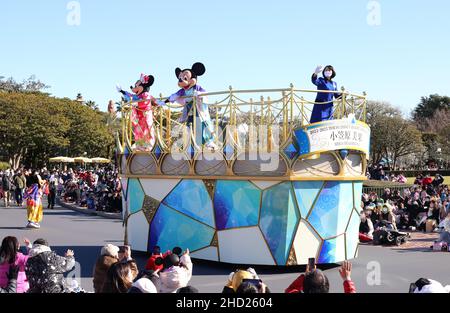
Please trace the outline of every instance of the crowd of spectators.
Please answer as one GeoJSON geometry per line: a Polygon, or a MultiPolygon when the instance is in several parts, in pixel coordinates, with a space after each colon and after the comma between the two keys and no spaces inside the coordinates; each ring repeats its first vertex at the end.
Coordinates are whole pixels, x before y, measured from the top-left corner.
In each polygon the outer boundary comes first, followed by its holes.
{"type": "MultiPolygon", "coordinates": [[[[189,250],[182,251],[178,246],[162,254],[158,246],[154,247],[152,254],[144,268],[139,269],[137,263],[132,257],[130,246],[117,246],[107,243],[101,250],[93,270],[93,285],[95,293],[198,293],[198,289],[190,284],[192,276],[193,266],[189,250]]],[[[68,249],[64,256],[57,255],[51,248],[45,239],[37,239],[32,244],[28,239],[24,239],[24,246],[21,248],[17,237],[8,236],[3,239],[0,249],[0,293],[62,293],[85,292],[74,281],[68,282],[63,275],[75,266],[75,256],[74,251],[68,249]]],[[[234,270],[230,273],[221,293],[227,294],[244,293],[271,293],[269,288],[252,268],[234,270]]],[[[329,293],[329,281],[326,275],[316,267],[312,268],[308,266],[305,273],[300,275],[284,292],[289,293],[329,293]]],[[[351,263],[344,261],[339,271],[343,281],[344,293],[355,293],[356,289],[351,279],[351,263]]]]}
{"type": "Polygon", "coordinates": [[[367,175],[368,179],[374,180],[387,181],[394,182],[402,184],[407,183],[407,179],[405,175],[402,173],[396,174],[398,175],[392,174],[387,174],[384,169],[383,165],[373,165],[369,167],[367,171],[367,175]]]}
{"type": "Polygon", "coordinates": [[[385,189],[383,194],[379,197],[376,192],[363,193],[362,198],[362,206],[360,230],[360,239],[364,241],[370,241],[373,237],[373,233],[378,229],[385,227],[392,230],[404,230],[406,229],[414,231],[435,232],[440,232],[440,241],[450,242],[450,190],[448,186],[444,184],[444,178],[437,173],[434,178],[428,175],[418,175],[412,187],[401,190],[396,190],[392,191],[388,188],[385,189]]]}
{"type": "MultiPolygon", "coordinates": [[[[53,210],[57,196],[65,202],[75,204],[93,210],[111,212],[122,212],[122,188],[120,179],[118,177],[118,172],[111,167],[107,166],[91,170],[87,170],[82,168],[75,170],[71,169],[67,170],[51,169],[43,168],[38,171],[41,178],[47,182],[48,188],[48,208],[53,210]]],[[[8,169],[0,172],[1,185],[0,186],[0,199],[2,199],[6,208],[13,204],[19,206],[23,206],[23,195],[26,188],[30,186],[32,173],[36,172],[23,168],[15,171],[8,169]]]]}
{"type": "MultiPolygon", "coordinates": [[[[132,257],[130,246],[116,246],[112,244],[106,244],[101,250],[93,269],[93,285],[95,293],[199,293],[198,289],[191,285],[193,266],[189,250],[182,251],[178,246],[162,254],[158,246],[154,247],[153,251],[145,267],[140,269],[137,263],[132,257]]],[[[17,237],[8,236],[3,238],[0,250],[0,293],[86,293],[74,280],[65,279],[64,274],[72,270],[75,265],[75,252],[68,249],[63,257],[54,252],[44,238],[37,239],[32,243],[27,239],[23,239],[24,247],[20,247],[17,237]]],[[[246,269],[240,268],[229,274],[222,290],[223,294],[248,294],[271,293],[269,286],[260,278],[252,267],[246,269]]],[[[330,293],[330,281],[324,272],[314,266],[307,265],[305,273],[300,274],[283,292],[288,293],[330,293]]],[[[410,285],[410,293],[450,293],[450,286],[443,286],[439,282],[425,278],[421,278],[410,285]]],[[[338,270],[343,282],[343,292],[348,293],[356,293],[356,287],[351,278],[352,264],[345,260],[338,270]]]]}

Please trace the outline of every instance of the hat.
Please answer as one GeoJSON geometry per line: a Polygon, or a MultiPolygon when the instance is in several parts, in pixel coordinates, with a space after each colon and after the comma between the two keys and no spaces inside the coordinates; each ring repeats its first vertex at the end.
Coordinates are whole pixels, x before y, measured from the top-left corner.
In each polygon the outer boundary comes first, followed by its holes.
{"type": "Polygon", "coordinates": [[[247,271],[243,270],[238,270],[240,271],[235,272],[231,281],[231,284],[234,291],[236,291],[244,279],[252,279],[254,278],[253,274],[247,271]]]}
{"type": "Polygon", "coordinates": [[[101,255],[104,256],[110,256],[118,258],[119,249],[120,248],[116,246],[111,244],[106,244],[106,245],[102,247],[101,251],[101,255]]]}
{"type": "Polygon", "coordinates": [[[151,280],[147,278],[141,278],[131,285],[133,286],[132,287],[136,288],[142,293],[157,293],[157,290],[155,286],[151,280]]]}

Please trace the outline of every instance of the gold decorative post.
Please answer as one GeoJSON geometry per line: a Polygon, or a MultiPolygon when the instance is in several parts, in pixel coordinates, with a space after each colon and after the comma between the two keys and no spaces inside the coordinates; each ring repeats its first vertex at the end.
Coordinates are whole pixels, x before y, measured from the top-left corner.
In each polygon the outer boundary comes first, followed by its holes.
{"type": "Polygon", "coordinates": [[[293,120],[294,96],[294,86],[291,82],[290,87],[291,91],[290,92],[290,130],[288,131],[292,132],[293,128],[292,123],[293,125],[293,120]]]}
{"type": "Polygon", "coordinates": [[[219,110],[218,106],[218,102],[216,100],[215,105],[215,134],[216,132],[215,140],[215,144],[218,145],[219,143],[219,121],[218,110],[219,110]]]}
{"type": "Polygon", "coordinates": [[[342,86],[341,89],[341,103],[342,103],[340,112],[340,116],[337,118],[342,118],[344,117],[346,113],[346,108],[345,110],[346,104],[346,92],[344,86],[342,86]]]}
{"type": "Polygon", "coordinates": [[[287,107],[286,94],[284,90],[282,92],[282,101],[283,119],[283,142],[285,142],[286,141],[288,136],[287,129],[288,114],[287,107]]]}
{"type": "Polygon", "coordinates": [[[366,115],[367,111],[366,113],[367,107],[367,94],[365,90],[363,93],[363,114],[362,118],[363,122],[366,122],[366,115]]]}
{"type": "Polygon", "coordinates": [[[272,148],[272,123],[271,104],[271,100],[270,95],[267,99],[268,112],[268,116],[267,137],[267,151],[270,152],[271,152],[272,148]]]}
{"type": "Polygon", "coordinates": [[[124,102],[122,99],[121,104],[122,123],[122,148],[125,149],[125,144],[126,128],[126,124],[125,124],[127,120],[126,118],[126,114],[124,112],[124,102]]]}

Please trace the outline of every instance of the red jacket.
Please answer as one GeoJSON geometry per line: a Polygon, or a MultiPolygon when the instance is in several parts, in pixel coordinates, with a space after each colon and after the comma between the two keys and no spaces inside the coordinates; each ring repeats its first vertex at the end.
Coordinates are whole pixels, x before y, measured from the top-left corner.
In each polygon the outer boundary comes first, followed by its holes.
{"type": "Polygon", "coordinates": [[[427,185],[432,183],[433,179],[434,178],[429,177],[425,177],[424,179],[423,177],[422,184],[423,186],[427,186],[427,185]]]}
{"type": "MultiPolygon", "coordinates": [[[[286,289],[285,288],[285,293],[298,293],[303,292],[303,285],[305,276],[306,275],[302,274],[297,279],[292,282],[290,286],[286,289]]],[[[356,289],[353,282],[350,280],[345,280],[343,284],[345,293],[356,293],[356,289]]]]}
{"type": "Polygon", "coordinates": [[[168,256],[170,252],[169,251],[163,254],[152,254],[150,258],[149,258],[145,267],[146,270],[151,270],[156,271],[157,269],[161,270],[163,269],[163,265],[156,265],[155,262],[157,258],[162,257],[163,259],[167,256],[168,256]]]}

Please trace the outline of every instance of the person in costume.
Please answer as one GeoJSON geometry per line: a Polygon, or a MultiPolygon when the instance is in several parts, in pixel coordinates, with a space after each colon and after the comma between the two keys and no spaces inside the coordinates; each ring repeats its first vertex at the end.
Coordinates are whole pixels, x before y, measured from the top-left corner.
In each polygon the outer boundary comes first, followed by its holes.
{"type": "Polygon", "coordinates": [[[135,143],[134,143],[133,148],[141,151],[150,151],[155,143],[155,130],[153,124],[153,108],[156,106],[164,105],[164,102],[157,101],[154,97],[151,96],[149,92],[150,86],[152,86],[154,82],[154,77],[151,75],[147,75],[141,74],[140,79],[136,82],[134,86],[130,86],[132,93],[125,91],[119,86],[116,87],[119,92],[123,94],[123,97],[126,102],[133,101],[138,101],[138,104],[133,103],[131,116],[133,133],[135,143]]]}
{"type": "MultiPolygon", "coordinates": [[[[334,93],[330,93],[318,92],[317,95],[311,116],[310,123],[314,123],[319,122],[325,120],[329,120],[333,119],[333,97],[337,99],[341,97],[341,94],[334,93]]],[[[328,65],[324,68],[320,65],[318,65],[312,77],[312,83],[317,86],[317,90],[332,91],[337,91],[337,83],[332,79],[336,76],[336,72],[333,67],[334,66],[328,65]],[[324,77],[318,77],[321,72],[324,77]]]]}
{"type": "Polygon", "coordinates": [[[197,84],[197,78],[205,73],[205,67],[202,63],[197,62],[189,69],[181,70],[178,66],[175,70],[175,73],[178,80],[178,85],[181,89],[169,97],[166,101],[171,103],[176,102],[184,106],[183,109],[181,118],[179,120],[180,123],[184,123],[192,128],[194,127],[194,118],[196,118],[196,127],[199,131],[202,137],[201,144],[206,146],[208,148],[216,148],[214,141],[214,134],[213,125],[210,116],[208,106],[203,100],[201,94],[207,91],[197,84]],[[194,107],[194,101],[195,103],[195,110],[194,107]]]}
{"type": "Polygon", "coordinates": [[[40,175],[36,170],[30,179],[30,185],[27,189],[25,193],[23,198],[27,200],[27,210],[28,224],[25,226],[28,228],[40,228],[40,223],[43,218],[43,210],[42,199],[46,182],[42,180],[40,175]]]}

